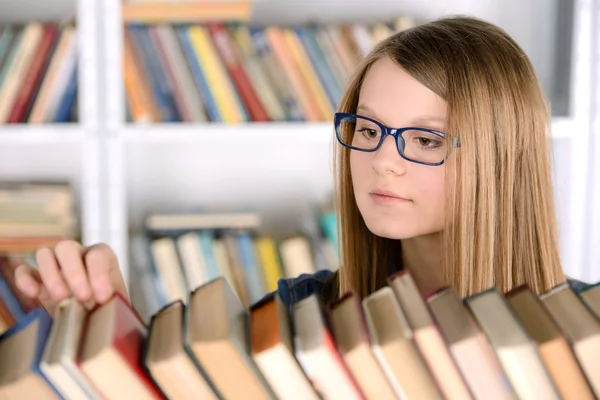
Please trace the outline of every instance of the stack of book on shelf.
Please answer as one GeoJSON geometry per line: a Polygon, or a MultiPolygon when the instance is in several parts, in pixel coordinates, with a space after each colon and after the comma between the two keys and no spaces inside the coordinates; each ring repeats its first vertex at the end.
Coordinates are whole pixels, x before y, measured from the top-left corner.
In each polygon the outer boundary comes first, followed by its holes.
{"type": "Polygon", "coordinates": [[[261,232],[261,216],[256,213],[248,212],[177,214],[153,214],[146,217],[144,234],[133,237],[131,245],[133,260],[132,279],[130,283],[133,303],[145,322],[151,314],[172,301],[185,299],[189,291],[219,276],[225,277],[246,307],[252,304],[268,293],[276,290],[279,279],[296,277],[302,274],[310,274],[323,269],[335,270],[337,266],[337,238],[335,214],[330,210],[324,208],[305,220],[296,228],[297,234],[277,240],[271,235],[261,232]]]}
{"type": "Polygon", "coordinates": [[[377,43],[396,31],[405,29],[416,24],[411,18],[403,17],[389,23],[382,22],[373,24],[359,23],[307,24],[295,26],[261,26],[242,23],[218,22],[187,24],[131,24],[126,27],[124,41],[124,78],[129,120],[135,122],[181,122],[196,123],[209,121],[231,124],[250,122],[281,121],[329,121],[337,108],[348,80],[360,59],[377,43]]]}
{"type": "Polygon", "coordinates": [[[600,396],[600,344],[599,285],[576,294],[567,283],[537,297],[526,285],[503,294],[493,288],[461,300],[454,288],[445,288],[423,297],[407,271],[389,277],[387,285],[361,300],[351,291],[327,305],[315,294],[287,307],[276,292],[245,308],[226,279],[220,276],[192,290],[186,299],[172,302],[155,313],[146,325],[120,293],[89,311],[72,299],[65,300],[50,314],[40,307],[0,337],[0,398],[71,399],[262,399],[500,399],[593,399],[600,396]]]}
{"type": "Polygon", "coordinates": [[[61,25],[32,22],[25,25],[8,25],[0,27],[0,124],[13,123],[28,123],[35,124],[77,121],[77,41],[75,27],[70,24],[61,25]]]}
{"type": "Polygon", "coordinates": [[[15,269],[25,262],[35,267],[34,253],[39,247],[54,246],[59,240],[77,237],[77,220],[75,216],[72,191],[68,183],[60,182],[0,182],[0,332],[4,332],[36,307],[38,303],[25,297],[15,285],[15,269]]]}

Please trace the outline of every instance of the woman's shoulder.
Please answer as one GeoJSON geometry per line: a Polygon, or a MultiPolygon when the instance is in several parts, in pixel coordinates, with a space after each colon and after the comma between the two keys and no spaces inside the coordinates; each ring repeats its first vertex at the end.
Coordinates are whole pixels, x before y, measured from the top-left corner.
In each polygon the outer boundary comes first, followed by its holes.
{"type": "Polygon", "coordinates": [[[583,291],[592,286],[594,285],[592,284],[587,283],[571,278],[567,278],[567,282],[569,285],[573,290],[574,291],[578,293],[583,291]]]}
{"type": "Polygon", "coordinates": [[[335,274],[332,270],[320,270],[311,274],[301,274],[300,276],[293,278],[286,278],[278,280],[278,286],[277,293],[287,308],[289,310],[298,302],[314,294],[321,296],[335,274]]]}

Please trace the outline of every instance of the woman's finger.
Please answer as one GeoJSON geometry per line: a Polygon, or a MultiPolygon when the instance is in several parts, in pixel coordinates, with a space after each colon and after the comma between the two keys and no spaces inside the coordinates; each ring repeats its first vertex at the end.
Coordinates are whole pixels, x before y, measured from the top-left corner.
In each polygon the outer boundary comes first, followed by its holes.
{"type": "Polygon", "coordinates": [[[84,259],[90,283],[92,288],[95,301],[101,304],[107,301],[112,295],[115,290],[119,289],[113,281],[112,270],[114,267],[119,272],[118,265],[115,265],[116,261],[116,257],[110,247],[104,244],[98,244],[88,248],[85,252],[84,259]]]}
{"type": "Polygon", "coordinates": [[[68,288],[62,276],[59,265],[53,250],[49,248],[41,248],[36,253],[36,261],[38,265],[40,277],[51,298],[56,302],[68,297],[70,293],[68,288]]]}
{"type": "Polygon", "coordinates": [[[40,292],[42,285],[42,281],[38,271],[26,264],[21,264],[23,265],[19,265],[15,271],[15,282],[18,289],[25,294],[28,298],[37,298],[40,292]]]}
{"type": "Polygon", "coordinates": [[[15,272],[15,278],[18,289],[31,298],[36,298],[44,307],[48,312],[53,313],[56,303],[52,298],[43,283],[40,273],[37,269],[25,264],[19,266],[15,272]]]}
{"type": "Polygon", "coordinates": [[[79,302],[84,303],[88,301],[92,298],[92,293],[83,259],[84,248],[77,241],[67,240],[59,243],[55,248],[55,254],[64,279],[74,296],[79,302]]]}

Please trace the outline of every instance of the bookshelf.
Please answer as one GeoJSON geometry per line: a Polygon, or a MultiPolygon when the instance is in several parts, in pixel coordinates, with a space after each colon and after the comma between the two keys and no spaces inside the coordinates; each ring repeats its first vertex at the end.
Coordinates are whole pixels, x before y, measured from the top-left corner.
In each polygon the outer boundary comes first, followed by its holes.
{"type": "MultiPolygon", "coordinates": [[[[15,5],[8,0],[0,0],[0,22],[50,18],[57,21],[75,16],[80,41],[79,52],[80,122],[74,126],[0,127],[0,150],[9,149],[9,159],[0,158],[0,177],[51,177],[66,176],[75,183],[82,212],[83,241],[87,244],[100,241],[109,243],[116,251],[126,278],[129,270],[129,233],[140,229],[144,213],[190,207],[255,209],[265,213],[266,228],[284,235],[291,218],[304,210],[307,204],[326,200],[331,192],[331,169],[332,128],[330,123],[250,123],[242,125],[198,124],[126,124],[123,90],[123,9],[121,0],[55,0],[51,5],[43,0],[32,0],[15,5]]],[[[566,247],[571,239],[567,220],[577,209],[576,189],[583,183],[575,177],[585,172],[571,143],[578,126],[587,123],[585,111],[587,70],[584,66],[588,50],[583,43],[590,34],[589,17],[585,14],[591,0],[556,1],[512,0],[503,2],[466,0],[450,2],[438,0],[425,3],[417,1],[359,0],[304,1],[265,0],[252,3],[252,22],[290,24],[308,21],[374,21],[396,15],[405,14],[427,20],[446,14],[466,13],[488,19],[507,29],[525,49],[536,67],[545,90],[556,106],[552,131],[562,247],[566,247]],[[574,51],[573,63],[565,63],[556,55],[574,51]],[[571,3],[572,9],[562,9],[571,3]]],[[[568,263],[568,272],[575,278],[599,280],[598,271],[582,270],[568,263]]]]}
{"type": "Polygon", "coordinates": [[[17,25],[35,21],[58,24],[72,22],[76,28],[78,83],[78,94],[77,101],[78,119],[76,123],[19,124],[0,125],[0,179],[13,180],[68,180],[74,189],[77,212],[79,216],[81,240],[89,244],[103,240],[104,235],[102,231],[103,203],[101,192],[101,147],[97,128],[99,99],[97,89],[98,82],[97,25],[96,15],[99,8],[93,1],[62,0],[54,2],[47,2],[43,0],[30,0],[17,4],[8,0],[1,0],[0,5],[0,23],[4,26],[11,24],[17,25]]]}

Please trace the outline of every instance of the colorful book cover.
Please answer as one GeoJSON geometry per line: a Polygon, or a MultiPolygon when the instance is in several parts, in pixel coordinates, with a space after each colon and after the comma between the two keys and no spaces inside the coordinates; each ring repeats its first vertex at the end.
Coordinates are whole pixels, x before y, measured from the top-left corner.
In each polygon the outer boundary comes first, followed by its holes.
{"type": "MultiPolygon", "coordinates": [[[[46,343],[52,324],[52,318],[42,306],[26,314],[26,315],[14,325],[0,336],[0,353],[4,353],[2,344],[7,344],[12,339],[29,328],[34,324],[38,324],[35,327],[35,340],[33,356],[29,361],[29,369],[32,373],[41,378],[49,390],[42,390],[49,395],[53,394],[60,399],[60,395],[56,390],[42,372],[40,368],[40,363],[46,343]]],[[[22,350],[18,350],[21,356],[26,356],[26,351],[24,355],[22,350]]],[[[8,362],[3,359],[3,363],[8,362]]],[[[0,380],[2,379],[0,373],[0,380]]]]}

